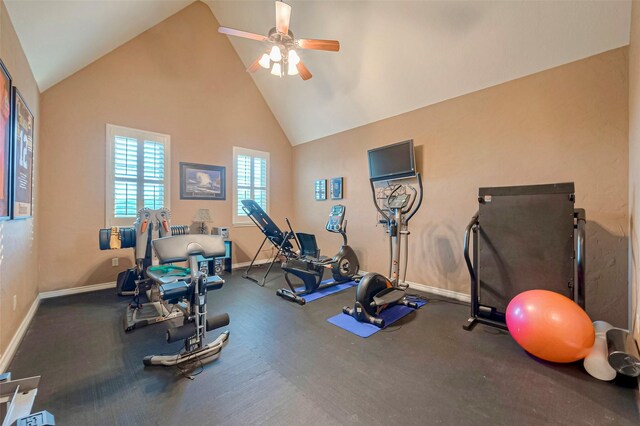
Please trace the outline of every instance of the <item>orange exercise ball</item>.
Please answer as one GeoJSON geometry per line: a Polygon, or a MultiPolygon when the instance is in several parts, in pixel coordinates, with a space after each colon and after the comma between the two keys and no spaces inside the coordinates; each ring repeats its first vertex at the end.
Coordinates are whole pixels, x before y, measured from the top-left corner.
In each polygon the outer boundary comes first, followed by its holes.
{"type": "Polygon", "coordinates": [[[549,361],[561,363],[573,362],[581,359],[588,355],[594,344],[595,334],[591,320],[585,312],[572,300],[560,294],[545,290],[530,290],[519,294],[511,300],[506,311],[506,321],[510,334],[526,351],[539,358],[549,361]]]}

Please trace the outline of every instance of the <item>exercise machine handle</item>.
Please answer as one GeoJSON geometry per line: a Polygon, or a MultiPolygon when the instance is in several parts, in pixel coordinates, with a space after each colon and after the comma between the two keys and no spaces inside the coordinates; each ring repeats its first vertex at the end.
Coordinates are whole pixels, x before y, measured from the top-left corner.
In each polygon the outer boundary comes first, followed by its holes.
{"type": "Polygon", "coordinates": [[[391,220],[389,216],[381,209],[377,201],[375,188],[374,183],[374,181],[370,179],[370,182],[372,194],[374,205],[378,211],[386,221],[387,223],[391,220]]]}
{"type": "Polygon", "coordinates": [[[471,294],[470,295],[471,311],[472,317],[477,312],[478,304],[478,296],[477,279],[471,259],[469,253],[469,248],[471,235],[473,228],[477,226],[479,222],[478,223],[479,212],[477,212],[472,218],[465,229],[463,248],[464,250],[464,257],[470,277],[471,283],[470,290],[471,294]]]}
{"type": "Polygon", "coordinates": [[[585,282],[586,260],[585,237],[586,214],[584,209],[575,209],[574,214],[577,220],[576,226],[577,230],[576,256],[577,270],[577,303],[581,308],[585,309],[585,282]]]}
{"type": "MultiPolygon", "coordinates": [[[[296,246],[297,244],[299,250],[301,250],[301,246],[299,241],[295,232],[293,231],[292,226],[288,218],[285,218],[285,220],[290,231],[289,235],[291,235],[296,243],[296,246]]],[[[290,238],[289,237],[289,236],[285,235],[285,240],[290,238]]]]}
{"type": "Polygon", "coordinates": [[[422,203],[423,197],[423,186],[420,172],[416,172],[416,178],[418,182],[419,187],[418,192],[418,201],[414,208],[408,214],[404,220],[405,224],[409,222],[409,220],[413,217],[420,207],[422,203]]]}

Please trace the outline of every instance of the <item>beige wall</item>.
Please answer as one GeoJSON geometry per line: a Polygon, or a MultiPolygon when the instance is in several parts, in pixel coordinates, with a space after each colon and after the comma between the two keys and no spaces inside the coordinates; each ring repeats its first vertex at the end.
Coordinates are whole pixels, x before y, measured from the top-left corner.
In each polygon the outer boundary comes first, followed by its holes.
{"type": "Polygon", "coordinates": [[[631,290],[632,322],[636,339],[640,340],[640,245],[638,225],[640,218],[640,164],[640,1],[632,1],[631,37],[629,52],[629,194],[630,216],[630,275],[629,279],[631,290]]]}
{"type": "MultiPolygon", "coordinates": [[[[36,297],[38,292],[37,273],[38,262],[33,219],[0,222],[0,358],[5,351],[10,341],[36,297]],[[13,308],[13,295],[18,297],[15,312],[13,308]]],[[[39,214],[38,189],[39,176],[36,169],[40,162],[39,141],[39,91],[3,2],[0,6],[0,56],[13,77],[13,83],[20,91],[35,117],[34,152],[34,200],[35,216],[39,214]]]]}
{"type": "Polygon", "coordinates": [[[587,309],[593,319],[604,319],[621,326],[626,326],[627,287],[628,156],[628,49],[622,48],[566,65],[298,146],[294,147],[295,216],[298,228],[315,231],[324,255],[331,255],[337,248],[341,239],[322,230],[332,201],[314,202],[313,183],[315,179],[343,176],[350,242],[359,255],[363,269],[387,273],[388,250],[383,228],[375,226],[376,214],[372,204],[368,180],[367,149],[411,138],[417,146],[417,163],[424,176],[425,198],[422,208],[412,221],[408,280],[468,294],[469,282],[462,255],[462,237],[465,226],[477,208],[477,187],[575,181],[577,206],[586,208],[588,220],[587,237],[587,309]]]}
{"type": "MultiPolygon", "coordinates": [[[[198,208],[211,208],[215,226],[230,226],[232,209],[232,149],[234,145],[271,152],[271,213],[279,218],[291,210],[291,174],[292,148],[264,100],[226,37],[217,33],[218,24],[207,5],[197,2],[125,44],[43,93],[41,98],[42,118],[41,128],[42,138],[41,190],[44,212],[40,217],[40,291],[44,291],[114,281],[116,273],[132,262],[132,250],[98,251],[98,229],[105,226],[105,124],[109,123],[171,135],[171,207],[173,224],[190,224],[198,208]],[[227,166],[227,201],[180,201],[179,196],[179,162],[192,162],[227,166]],[[111,257],[122,257],[119,267],[111,267],[111,257]]],[[[231,228],[231,237],[234,242],[236,262],[248,261],[262,239],[256,227],[231,228]]]]}

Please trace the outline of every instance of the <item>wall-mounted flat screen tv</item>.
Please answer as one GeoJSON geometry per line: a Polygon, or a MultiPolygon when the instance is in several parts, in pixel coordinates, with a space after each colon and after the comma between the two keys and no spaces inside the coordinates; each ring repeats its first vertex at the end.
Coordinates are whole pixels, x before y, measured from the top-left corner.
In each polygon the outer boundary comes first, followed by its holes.
{"type": "Polygon", "coordinates": [[[413,139],[373,149],[368,151],[370,179],[374,181],[396,179],[415,176],[416,172],[413,144],[413,139]]]}

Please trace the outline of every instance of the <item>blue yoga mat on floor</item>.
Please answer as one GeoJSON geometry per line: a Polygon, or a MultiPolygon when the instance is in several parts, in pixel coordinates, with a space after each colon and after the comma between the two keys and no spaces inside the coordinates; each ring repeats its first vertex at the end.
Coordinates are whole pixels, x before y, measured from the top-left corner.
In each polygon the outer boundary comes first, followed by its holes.
{"type": "MultiPolygon", "coordinates": [[[[382,330],[373,324],[359,322],[351,316],[343,313],[341,313],[326,320],[329,322],[360,337],[366,338],[382,330]]],[[[380,316],[385,320],[385,328],[412,312],[416,310],[415,309],[402,305],[395,305],[381,312],[380,316]]],[[[410,300],[416,302],[418,305],[418,309],[426,304],[426,301],[419,299],[409,297],[410,300]]]]}
{"type": "MultiPolygon", "coordinates": [[[[306,303],[322,298],[328,295],[336,293],[348,288],[356,286],[358,284],[354,281],[347,282],[328,287],[307,295],[302,296],[306,303]]],[[[321,285],[328,283],[333,281],[333,279],[328,279],[321,282],[321,285]]],[[[304,290],[304,287],[296,288],[296,291],[300,291],[304,290]]]]}

